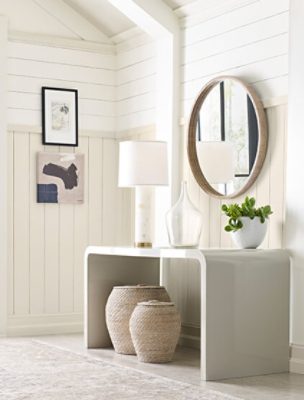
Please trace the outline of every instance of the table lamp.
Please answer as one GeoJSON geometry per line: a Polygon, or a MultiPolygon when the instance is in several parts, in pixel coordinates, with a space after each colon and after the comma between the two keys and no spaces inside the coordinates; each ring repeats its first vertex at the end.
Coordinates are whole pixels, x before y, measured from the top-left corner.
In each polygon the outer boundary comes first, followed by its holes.
{"type": "Polygon", "coordinates": [[[135,187],[135,247],[152,247],[152,194],[152,186],[161,186],[168,185],[168,165],[167,146],[166,142],[156,141],[124,141],[119,144],[119,176],[118,183],[119,187],[135,187]]]}
{"type": "Polygon", "coordinates": [[[223,184],[227,183],[232,180],[233,180],[235,172],[235,160],[234,156],[235,154],[233,145],[231,143],[223,141],[212,141],[208,142],[200,141],[196,141],[197,150],[197,154],[200,166],[203,173],[207,181],[212,184],[223,184]]]}

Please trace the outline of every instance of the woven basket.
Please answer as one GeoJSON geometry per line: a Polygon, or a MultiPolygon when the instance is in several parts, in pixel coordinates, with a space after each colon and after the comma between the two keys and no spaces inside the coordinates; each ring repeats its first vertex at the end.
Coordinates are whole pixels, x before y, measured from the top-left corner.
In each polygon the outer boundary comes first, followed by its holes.
{"type": "Polygon", "coordinates": [[[153,363],[162,363],[171,361],[179,338],[181,326],[181,321],[180,316],[176,309],[174,303],[151,301],[139,303],[136,307],[130,319],[130,329],[131,335],[136,352],[139,361],[153,363]]]}
{"type": "Polygon", "coordinates": [[[112,343],[114,348],[117,353],[126,354],[136,354],[132,341],[129,329],[129,320],[136,305],[140,302],[151,300],[170,301],[169,295],[164,287],[158,286],[151,286],[140,285],[136,286],[118,286],[114,287],[108,299],[106,306],[106,322],[112,343]]]}

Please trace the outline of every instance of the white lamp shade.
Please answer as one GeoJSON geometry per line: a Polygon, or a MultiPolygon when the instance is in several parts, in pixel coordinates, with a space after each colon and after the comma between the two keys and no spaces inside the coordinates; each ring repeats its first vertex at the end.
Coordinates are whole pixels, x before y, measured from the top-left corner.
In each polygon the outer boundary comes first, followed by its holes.
{"type": "Polygon", "coordinates": [[[166,142],[154,141],[125,141],[120,143],[119,148],[119,187],[131,187],[145,185],[152,185],[156,186],[168,184],[168,165],[167,146],[166,142]]]}
{"type": "Polygon", "coordinates": [[[208,142],[198,141],[196,144],[198,160],[202,171],[205,177],[209,183],[214,184],[220,184],[226,183],[230,181],[234,178],[235,170],[235,154],[233,145],[230,143],[222,141],[214,142],[208,142]]]}

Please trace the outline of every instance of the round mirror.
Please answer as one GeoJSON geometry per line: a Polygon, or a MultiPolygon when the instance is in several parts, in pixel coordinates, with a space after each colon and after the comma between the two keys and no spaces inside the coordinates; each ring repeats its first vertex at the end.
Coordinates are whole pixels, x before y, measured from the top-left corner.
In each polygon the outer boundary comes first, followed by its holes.
{"type": "Polygon", "coordinates": [[[204,86],[195,103],[190,118],[188,136],[188,155],[190,166],[196,180],[202,189],[212,196],[219,198],[234,198],[246,192],[255,181],[262,167],[267,152],[267,128],[266,117],[262,103],[253,89],[238,78],[226,76],[213,79],[204,86]]]}

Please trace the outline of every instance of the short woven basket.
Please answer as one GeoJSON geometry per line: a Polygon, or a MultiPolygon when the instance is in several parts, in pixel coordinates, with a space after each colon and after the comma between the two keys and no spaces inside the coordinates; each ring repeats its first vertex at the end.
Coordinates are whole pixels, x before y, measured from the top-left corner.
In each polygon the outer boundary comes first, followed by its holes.
{"type": "Polygon", "coordinates": [[[111,340],[114,348],[117,353],[124,354],[136,354],[129,330],[129,321],[133,311],[137,304],[137,303],[150,300],[169,301],[171,300],[165,288],[161,286],[152,286],[139,285],[135,286],[118,286],[114,287],[108,299],[106,306],[106,321],[111,340]]]}
{"type": "Polygon", "coordinates": [[[130,320],[130,329],[131,335],[136,352],[139,361],[150,363],[160,363],[169,362],[172,360],[179,337],[181,326],[181,321],[180,316],[176,309],[174,303],[151,301],[139,303],[134,310],[130,320]]]}

